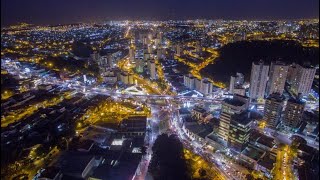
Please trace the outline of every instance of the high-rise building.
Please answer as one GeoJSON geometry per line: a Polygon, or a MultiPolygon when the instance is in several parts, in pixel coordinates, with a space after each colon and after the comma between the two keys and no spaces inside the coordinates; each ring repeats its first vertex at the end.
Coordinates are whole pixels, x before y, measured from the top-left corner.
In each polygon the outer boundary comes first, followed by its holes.
{"type": "Polygon", "coordinates": [[[252,65],[250,80],[250,88],[249,93],[251,101],[252,100],[263,99],[265,95],[266,87],[268,79],[269,66],[263,63],[265,62],[262,61],[258,61],[260,62],[253,62],[252,65]]]}
{"type": "Polygon", "coordinates": [[[276,127],[280,121],[281,115],[284,105],[284,97],[278,93],[276,93],[269,95],[269,96],[266,100],[265,106],[264,109],[264,116],[263,118],[266,122],[268,127],[272,128],[276,128],[276,127]]]}
{"type": "Polygon", "coordinates": [[[200,79],[196,78],[195,79],[195,90],[199,91],[200,93],[201,85],[202,83],[200,79]]]}
{"type": "Polygon", "coordinates": [[[267,86],[266,94],[267,96],[271,94],[276,93],[282,94],[283,93],[286,80],[287,76],[288,68],[289,66],[285,64],[286,63],[279,61],[275,61],[277,62],[271,62],[271,64],[269,74],[269,80],[267,86]]]}
{"type": "Polygon", "coordinates": [[[182,50],[180,45],[179,43],[176,47],[176,54],[177,56],[181,56],[181,52],[182,50]]]}
{"type": "Polygon", "coordinates": [[[290,65],[288,69],[287,77],[287,81],[290,85],[291,84],[295,81],[295,78],[297,78],[297,74],[298,70],[297,72],[298,69],[296,64],[294,63],[290,65]]]}
{"type": "Polygon", "coordinates": [[[107,83],[116,83],[118,79],[117,78],[115,71],[115,69],[107,69],[106,72],[102,73],[102,77],[104,82],[107,83]]]}
{"type": "Polygon", "coordinates": [[[150,60],[149,62],[150,66],[149,72],[150,74],[150,78],[152,79],[156,79],[156,74],[155,61],[154,60],[150,60]]]}
{"type": "Polygon", "coordinates": [[[301,122],[304,110],[305,105],[304,101],[303,103],[299,98],[297,99],[289,99],[287,102],[283,118],[283,124],[291,128],[297,128],[297,125],[301,122]]]}
{"type": "Polygon", "coordinates": [[[251,128],[252,119],[251,115],[249,111],[244,111],[239,114],[235,114],[231,116],[228,138],[228,146],[234,150],[240,152],[245,149],[246,146],[249,141],[249,139],[251,128]]]}
{"type": "Polygon", "coordinates": [[[152,47],[153,46],[149,45],[147,47],[147,51],[150,55],[152,52],[152,47]]]}
{"type": "Polygon", "coordinates": [[[135,68],[138,73],[142,73],[143,71],[144,66],[145,62],[142,58],[138,58],[134,61],[136,62],[136,67],[135,68]]]}
{"type": "Polygon", "coordinates": [[[128,84],[134,84],[133,75],[132,73],[128,73],[128,84]]]}
{"type": "Polygon", "coordinates": [[[147,53],[144,53],[143,57],[145,62],[147,62],[150,58],[151,60],[151,54],[147,53]]]}
{"type": "Polygon", "coordinates": [[[212,93],[213,86],[212,88],[212,83],[207,80],[208,79],[203,79],[201,82],[201,86],[200,91],[202,94],[207,95],[211,93],[212,93]]]}
{"type": "Polygon", "coordinates": [[[184,77],[184,85],[190,89],[195,89],[195,77],[190,74],[186,75],[184,77]]]}
{"type": "Polygon", "coordinates": [[[196,90],[201,93],[205,95],[212,93],[213,87],[211,82],[206,79],[201,80],[196,78],[190,74],[184,76],[184,85],[190,89],[192,90],[196,90]]]}
{"type": "Polygon", "coordinates": [[[196,45],[196,53],[201,53],[202,51],[201,43],[199,42],[197,42],[196,45]]]}
{"type": "Polygon", "coordinates": [[[164,49],[160,48],[158,48],[157,51],[157,58],[160,59],[158,60],[163,59],[164,53],[164,49]]]}
{"type": "Polygon", "coordinates": [[[234,89],[243,89],[242,86],[244,82],[244,75],[241,73],[236,73],[236,75],[232,75],[230,79],[230,81],[229,92],[233,94],[234,93],[234,89]]]}
{"type": "Polygon", "coordinates": [[[313,81],[315,76],[316,70],[314,67],[307,65],[297,65],[297,72],[296,74],[293,82],[291,88],[294,94],[297,95],[301,93],[304,96],[309,94],[312,86],[313,81]]]}
{"type": "Polygon", "coordinates": [[[159,32],[157,35],[157,40],[158,38],[161,42],[162,41],[163,33],[164,32],[159,32]]]}
{"type": "Polygon", "coordinates": [[[125,84],[129,84],[129,76],[128,72],[122,72],[120,75],[120,80],[125,84]]]}
{"type": "Polygon", "coordinates": [[[219,137],[225,141],[228,142],[229,130],[230,126],[231,118],[234,114],[239,114],[248,109],[248,98],[237,95],[236,95],[231,99],[225,99],[222,103],[222,110],[221,112],[219,125],[218,132],[218,137],[219,137]]]}
{"type": "Polygon", "coordinates": [[[132,63],[134,61],[135,57],[135,53],[134,46],[130,46],[129,51],[129,59],[132,63]]]}

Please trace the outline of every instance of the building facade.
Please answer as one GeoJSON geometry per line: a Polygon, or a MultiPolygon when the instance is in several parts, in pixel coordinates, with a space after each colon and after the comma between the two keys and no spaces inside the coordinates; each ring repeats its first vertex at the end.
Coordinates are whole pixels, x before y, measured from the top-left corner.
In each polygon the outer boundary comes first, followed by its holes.
{"type": "Polygon", "coordinates": [[[278,93],[273,93],[275,94],[271,94],[266,100],[265,106],[264,109],[264,117],[263,119],[267,122],[267,126],[271,128],[276,128],[280,120],[284,104],[284,97],[278,93]]]}
{"type": "Polygon", "coordinates": [[[304,96],[309,94],[312,86],[313,81],[315,76],[316,70],[314,67],[310,66],[301,65],[297,65],[297,73],[296,73],[291,87],[294,94],[297,95],[301,93],[304,96]]]}
{"type": "Polygon", "coordinates": [[[283,93],[286,80],[289,66],[284,63],[280,61],[275,61],[277,62],[271,62],[270,70],[269,75],[269,79],[267,87],[266,95],[269,96],[270,94],[277,93],[281,94],[283,93]]]}
{"type": "Polygon", "coordinates": [[[236,95],[232,98],[234,99],[225,99],[222,103],[222,110],[221,110],[219,126],[218,131],[218,137],[227,142],[228,142],[229,132],[231,117],[235,114],[239,114],[246,110],[248,107],[248,99],[243,97],[240,97],[236,95]]]}
{"type": "Polygon", "coordinates": [[[238,152],[240,152],[245,149],[245,148],[249,141],[249,137],[251,129],[251,125],[252,119],[249,111],[245,111],[239,114],[234,114],[231,118],[229,131],[228,140],[228,146],[234,150],[235,150],[238,152]]]}
{"type": "Polygon", "coordinates": [[[284,114],[283,120],[283,124],[291,128],[296,128],[299,123],[301,122],[303,115],[305,105],[302,101],[295,99],[289,99],[287,102],[284,114]]]}
{"type": "Polygon", "coordinates": [[[258,61],[260,62],[253,62],[252,65],[250,80],[250,91],[249,89],[250,99],[252,100],[263,99],[265,95],[266,88],[268,79],[269,66],[263,63],[265,62],[262,61],[258,61]]]}

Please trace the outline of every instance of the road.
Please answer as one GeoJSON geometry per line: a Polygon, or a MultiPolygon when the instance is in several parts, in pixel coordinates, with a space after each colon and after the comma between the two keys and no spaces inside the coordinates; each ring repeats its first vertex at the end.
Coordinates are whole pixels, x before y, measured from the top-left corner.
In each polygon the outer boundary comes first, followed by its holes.
{"type": "Polygon", "coordinates": [[[151,109],[152,117],[147,119],[148,123],[147,121],[149,131],[147,131],[145,139],[145,143],[147,146],[146,154],[142,159],[139,165],[139,167],[133,180],[144,180],[148,172],[148,167],[151,159],[152,153],[152,146],[155,140],[159,134],[159,125],[161,121],[159,117],[159,114],[163,113],[160,106],[155,105],[151,105],[151,109]]]}
{"type": "MultiPolygon", "coordinates": [[[[140,170],[136,177],[138,179],[142,179],[146,176],[147,170],[148,165],[151,157],[151,149],[153,142],[159,133],[159,128],[160,118],[156,115],[163,116],[167,116],[164,118],[170,122],[176,117],[177,108],[175,111],[171,110],[170,112],[164,112],[156,113],[159,111],[159,107],[152,106],[155,115],[151,120],[152,130],[151,134],[147,136],[149,139],[149,144],[147,152],[149,153],[145,156],[141,162],[139,170],[140,170]]],[[[88,95],[98,94],[102,94],[123,98],[134,97],[135,95],[117,94],[113,91],[107,91],[102,88],[91,88],[87,86],[82,84],[78,80],[78,78],[68,81],[63,81],[53,77],[49,76],[45,79],[41,79],[41,82],[48,84],[58,84],[62,87],[68,89],[74,89],[78,92],[83,92],[88,95]]],[[[137,100],[142,100],[141,97],[150,98],[172,100],[184,101],[186,100],[190,101],[195,100],[207,100],[213,102],[215,99],[207,98],[209,99],[203,98],[192,97],[178,96],[173,97],[169,95],[136,95],[137,100]]],[[[224,172],[222,167],[218,168],[216,161],[213,165],[214,169],[221,174],[221,179],[233,179],[224,172]]],[[[14,73],[20,75],[25,75],[22,66],[22,69],[16,68],[14,73]]],[[[165,127],[163,131],[166,131],[166,126],[171,126],[171,124],[164,123],[164,127],[165,127]]],[[[148,81],[140,81],[144,85],[148,85],[148,81]]],[[[199,154],[205,159],[210,160],[203,154],[199,154]]],[[[187,139],[180,136],[183,142],[187,139]]],[[[149,87],[153,89],[158,89],[155,87],[149,86],[149,87]]],[[[39,73],[38,78],[41,78],[41,75],[39,73]]],[[[184,143],[186,146],[190,143],[184,143]]],[[[221,102],[218,99],[217,102],[221,102]]],[[[191,148],[194,149],[194,147],[191,148]]]]}
{"type": "Polygon", "coordinates": [[[293,154],[293,153],[288,145],[285,145],[278,151],[276,159],[276,163],[274,173],[274,178],[278,180],[291,180],[295,179],[292,168],[293,154]]]}

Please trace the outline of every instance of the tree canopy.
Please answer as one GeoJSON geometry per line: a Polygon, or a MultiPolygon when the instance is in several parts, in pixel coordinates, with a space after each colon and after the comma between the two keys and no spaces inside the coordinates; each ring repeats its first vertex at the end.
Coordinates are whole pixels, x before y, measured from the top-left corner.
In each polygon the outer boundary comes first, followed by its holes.
{"type": "Polygon", "coordinates": [[[233,43],[228,44],[219,49],[220,56],[214,61],[214,64],[211,64],[200,71],[202,75],[211,77],[215,80],[225,82],[229,82],[230,76],[234,73],[239,72],[244,74],[246,79],[249,80],[250,76],[252,62],[257,61],[261,59],[268,63],[279,60],[288,63],[294,63],[292,62],[303,64],[301,63],[309,62],[314,65],[318,64],[319,52],[319,48],[304,47],[299,43],[295,41],[289,40],[275,40],[273,41],[241,41],[233,43]]]}
{"type": "Polygon", "coordinates": [[[181,179],[186,180],[190,179],[190,177],[187,164],[186,163],[183,152],[183,146],[179,139],[174,135],[161,134],[157,138],[152,148],[153,153],[150,165],[149,166],[149,171],[153,176],[154,180],[174,180],[181,179]]]}

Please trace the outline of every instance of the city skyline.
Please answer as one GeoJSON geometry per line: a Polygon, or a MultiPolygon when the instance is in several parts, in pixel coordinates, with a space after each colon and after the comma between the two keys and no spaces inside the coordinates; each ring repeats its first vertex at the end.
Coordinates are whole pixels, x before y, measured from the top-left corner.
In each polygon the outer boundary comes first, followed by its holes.
{"type": "Polygon", "coordinates": [[[145,0],[104,0],[86,1],[82,0],[50,1],[31,0],[27,1],[2,0],[1,62],[1,180],[27,179],[84,180],[91,179],[174,180],[287,180],[304,179],[313,180],[319,172],[319,20],[308,16],[318,16],[318,2],[314,0],[301,1],[295,0],[259,0],[227,0],[221,1],[205,0],[165,1],[145,0]]]}
{"type": "Polygon", "coordinates": [[[83,0],[77,1],[60,1],[44,2],[35,0],[31,1],[15,1],[1,0],[1,26],[6,26],[23,22],[40,25],[51,24],[63,24],[83,22],[100,22],[108,20],[177,20],[200,19],[215,19],[238,20],[267,20],[302,19],[319,18],[319,1],[314,0],[302,1],[297,0],[291,1],[287,0],[279,2],[275,0],[258,2],[251,0],[247,0],[239,2],[231,0],[220,2],[216,2],[204,0],[203,2],[199,3],[189,0],[183,2],[177,1],[146,1],[144,0],[132,2],[127,0],[117,1],[99,1],[91,2],[83,0]]]}

